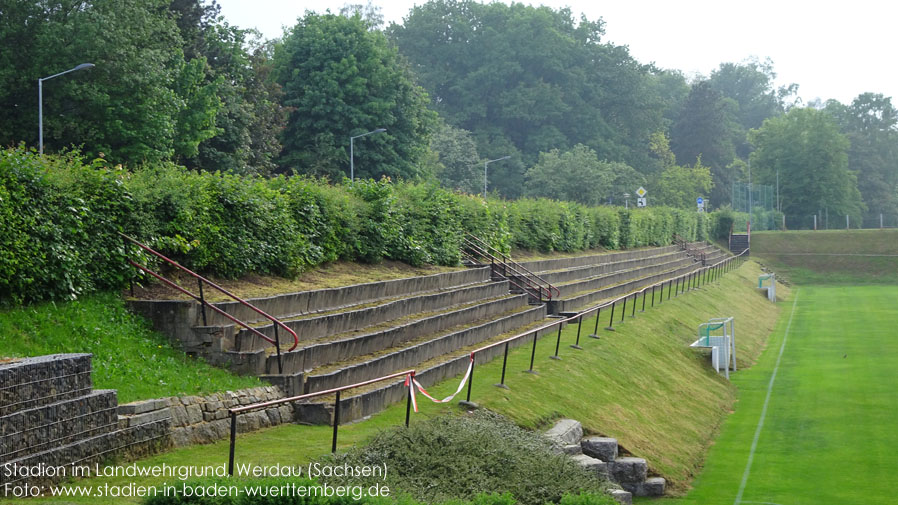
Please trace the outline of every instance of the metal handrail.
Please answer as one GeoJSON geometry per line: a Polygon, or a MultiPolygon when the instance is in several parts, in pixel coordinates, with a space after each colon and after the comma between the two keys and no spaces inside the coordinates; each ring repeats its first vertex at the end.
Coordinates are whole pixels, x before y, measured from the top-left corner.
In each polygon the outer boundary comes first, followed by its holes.
{"type": "Polygon", "coordinates": [[[279,373],[283,373],[278,327],[284,328],[293,338],[293,344],[286,352],[294,351],[298,344],[298,335],[284,323],[222,287],[136,240],[124,234],[118,233],[125,239],[160,259],[197,279],[200,295],[195,294],[148,268],[130,259],[126,260],[134,267],[149,274],[160,281],[201,303],[203,325],[207,324],[205,309],[207,307],[270,343],[276,346],[279,373]],[[203,291],[204,283],[251,310],[272,321],[274,328],[275,338],[271,339],[257,329],[229,314],[206,300],[203,291]]]}
{"type": "MultiPolygon", "coordinates": [[[[507,278],[516,286],[525,291],[537,290],[539,301],[543,302],[542,297],[545,293],[547,301],[560,295],[559,289],[541,277],[515,261],[474,235],[467,233],[463,240],[465,245],[480,256],[490,260],[495,270],[495,264],[499,263],[502,267],[501,275],[507,278]],[[525,280],[526,288],[516,283],[507,275],[509,271],[514,275],[525,280]],[[496,254],[502,257],[497,257],[496,254]]],[[[473,255],[468,256],[474,259],[473,255]]]]}
{"type": "MultiPolygon", "coordinates": [[[[613,322],[614,314],[614,308],[617,303],[633,297],[633,313],[635,310],[636,296],[643,295],[643,311],[648,290],[653,290],[652,301],[654,306],[654,289],[661,285],[663,298],[663,288],[666,282],[669,286],[676,280],[679,288],[679,282],[682,278],[685,284],[685,278],[693,275],[693,281],[697,282],[701,280],[696,274],[700,276],[704,273],[707,278],[709,272],[713,273],[719,267],[728,267],[730,262],[739,259],[747,250],[738,255],[726,257],[711,265],[702,267],[685,274],[659,282],[579,312],[573,315],[515,335],[499,341],[478,348],[470,352],[472,367],[469,379],[466,401],[470,402],[471,391],[473,380],[473,370],[476,354],[502,345],[505,345],[502,372],[502,376],[499,385],[504,386],[504,381],[509,347],[509,343],[527,336],[533,336],[533,345],[531,353],[530,367],[528,371],[532,372],[535,354],[536,344],[539,332],[557,326],[558,334],[554,358],[558,359],[561,335],[561,331],[564,325],[574,321],[578,321],[577,343],[571,347],[579,348],[580,332],[583,318],[595,312],[601,312],[602,308],[612,307],[611,322],[613,322]]],[[[599,318],[597,313],[596,322],[596,332],[599,324],[599,318]]]]}
{"type": "Polygon", "coordinates": [[[334,409],[332,452],[336,452],[337,437],[340,415],[340,392],[403,376],[407,377],[410,387],[407,399],[407,407],[405,424],[408,428],[412,401],[411,382],[415,378],[416,370],[412,369],[401,372],[398,372],[373,379],[327,390],[253,404],[229,409],[230,423],[230,446],[229,451],[228,474],[233,477],[235,455],[237,422],[237,416],[247,412],[263,409],[275,406],[332,394],[336,394],[334,409]]]}

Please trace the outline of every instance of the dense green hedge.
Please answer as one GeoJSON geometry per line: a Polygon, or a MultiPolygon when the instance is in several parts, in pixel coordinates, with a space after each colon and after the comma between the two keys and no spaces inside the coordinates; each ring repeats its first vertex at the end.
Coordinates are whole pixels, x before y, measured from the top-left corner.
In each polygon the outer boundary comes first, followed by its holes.
{"type": "Polygon", "coordinates": [[[73,298],[83,293],[122,287],[132,273],[124,258],[137,252],[124,246],[116,231],[132,235],[192,269],[224,277],[237,277],[251,272],[290,277],[310,267],[338,259],[367,262],[391,259],[414,264],[456,265],[460,260],[460,244],[465,232],[476,234],[506,253],[513,248],[550,252],[569,252],[600,247],[611,249],[670,244],[674,232],[690,240],[704,240],[713,226],[706,215],[666,208],[624,210],[543,199],[499,200],[452,193],[434,184],[391,183],[388,179],[331,185],[324,181],[300,176],[268,179],[192,171],[170,164],[128,172],[108,165],[102,160],[84,160],[75,153],[42,157],[21,147],[0,152],[0,303],[73,298]]]}

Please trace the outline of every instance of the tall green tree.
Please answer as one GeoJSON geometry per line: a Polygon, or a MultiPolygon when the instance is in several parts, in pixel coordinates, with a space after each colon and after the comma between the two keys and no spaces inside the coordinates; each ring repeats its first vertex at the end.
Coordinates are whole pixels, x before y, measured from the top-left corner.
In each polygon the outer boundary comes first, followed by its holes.
{"type": "Polygon", "coordinates": [[[453,127],[440,120],[431,139],[430,148],[436,159],[432,172],[444,187],[472,194],[480,193],[483,189],[483,162],[478,154],[476,142],[468,131],[453,127]]]}
{"type": "Polygon", "coordinates": [[[357,14],[350,17],[328,14],[307,13],[287,34],[283,42],[275,51],[275,77],[284,88],[284,104],[291,110],[282,139],[284,148],[281,159],[283,168],[338,179],[349,174],[350,136],[385,127],[386,132],[359,139],[354,156],[357,177],[387,176],[409,178],[422,176],[419,162],[426,155],[435,114],[427,108],[427,93],[416,84],[411,72],[381,31],[369,30],[369,24],[357,14]]]}
{"type": "Polygon", "coordinates": [[[734,139],[742,135],[736,117],[739,107],[734,100],[726,97],[706,80],[694,83],[688,96],[682,107],[678,118],[671,128],[671,148],[679,163],[685,165],[698,165],[700,158],[705,166],[710,168],[713,181],[713,189],[709,196],[714,208],[725,205],[731,202],[731,186],[734,179],[733,171],[729,167],[736,155],[734,139]]]}
{"type": "Polygon", "coordinates": [[[610,165],[599,161],[596,152],[583,144],[578,144],[566,153],[556,149],[540,154],[539,161],[526,172],[525,196],[544,197],[560,200],[575,201],[588,205],[598,205],[608,193],[613,177],[610,165]]]}
{"type": "Polygon", "coordinates": [[[281,150],[279,136],[286,120],[286,113],[279,102],[281,95],[280,86],[269,79],[271,46],[260,43],[258,32],[236,28],[221,20],[219,7],[215,1],[206,4],[203,0],[172,0],[169,8],[177,23],[182,38],[185,57],[203,61],[202,83],[207,88],[214,88],[214,95],[220,102],[220,107],[209,129],[211,133],[190,151],[178,151],[178,161],[191,168],[238,173],[270,174],[275,168],[275,161],[281,150]]]}
{"type": "Polygon", "coordinates": [[[829,113],[811,108],[794,108],[784,115],[765,120],[761,127],[749,133],[749,139],[755,149],[751,156],[753,180],[763,184],[774,184],[778,171],[782,198],[782,210],[793,223],[808,223],[810,216],[824,212],[835,215],[850,215],[857,222],[865,208],[858,188],[856,175],[849,170],[848,161],[849,139],[839,131],[837,123],[829,113]]]}
{"type": "Polygon", "coordinates": [[[432,98],[433,106],[451,125],[471,131],[483,156],[498,157],[520,153],[519,162],[502,163],[490,177],[490,186],[511,197],[522,195],[524,188],[524,170],[538,161],[539,153],[554,150],[566,151],[581,143],[594,150],[601,159],[624,162],[649,171],[652,162],[645,147],[650,133],[662,128],[662,108],[657,88],[650,78],[650,68],[634,60],[626,47],[603,42],[603,22],[573,17],[571,10],[494,2],[485,4],[472,0],[433,0],[413,8],[402,25],[393,24],[387,31],[408,59],[432,98]]]}
{"type": "Polygon", "coordinates": [[[20,141],[37,145],[37,80],[85,62],[95,63],[96,67],[44,82],[44,130],[45,148],[50,151],[81,144],[90,156],[103,152],[109,160],[135,163],[168,159],[177,151],[189,151],[195,143],[209,136],[208,119],[218,111],[215,96],[195,80],[196,65],[185,60],[182,50],[183,41],[165,0],[58,0],[43,2],[12,0],[0,7],[0,46],[14,49],[0,52],[0,143],[8,144],[20,141]]]}
{"type": "Polygon", "coordinates": [[[825,110],[836,118],[841,130],[849,139],[848,165],[850,170],[856,174],[858,179],[858,187],[868,210],[864,218],[865,226],[878,227],[880,213],[890,217],[898,214],[898,128],[898,113],[892,104],[891,99],[881,94],[863,93],[854,99],[850,105],[845,106],[834,100],[827,102],[825,110]]]}

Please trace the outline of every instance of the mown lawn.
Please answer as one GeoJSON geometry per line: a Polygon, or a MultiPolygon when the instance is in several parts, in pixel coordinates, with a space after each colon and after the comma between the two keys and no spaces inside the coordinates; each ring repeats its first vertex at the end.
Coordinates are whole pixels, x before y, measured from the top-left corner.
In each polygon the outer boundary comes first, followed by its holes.
{"type": "Polygon", "coordinates": [[[93,353],[93,383],[95,389],[117,389],[119,404],[137,400],[178,395],[190,395],[260,386],[265,385],[256,378],[238,376],[190,357],[171,345],[166,337],[152,330],[147,321],[129,312],[120,297],[112,293],[88,295],[80,300],[68,302],[49,302],[10,309],[0,310],[0,357],[21,357],[60,353],[93,353]]]}
{"type": "Polygon", "coordinates": [[[858,503],[895,504],[895,464],[894,447],[898,446],[898,398],[895,394],[898,347],[894,323],[898,318],[898,286],[815,286],[804,287],[793,291],[793,299],[782,304],[785,310],[773,338],[756,366],[732,377],[740,392],[736,411],[728,420],[710,452],[705,467],[686,498],[667,502],[672,505],[760,503],[821,505],[858,503]],[[771,391],[762,428],[758,429],[769,387],[771,391]],[[752,444],[757,433],[757,442],[752,456],[752,444]]]}

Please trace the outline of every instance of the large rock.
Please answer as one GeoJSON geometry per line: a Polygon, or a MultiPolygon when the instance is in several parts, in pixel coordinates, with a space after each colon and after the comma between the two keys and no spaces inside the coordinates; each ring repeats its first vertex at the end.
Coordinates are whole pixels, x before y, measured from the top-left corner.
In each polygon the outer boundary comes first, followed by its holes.
{"type": "Polygon", "coordinates": [[[622,484],[625,489],[629,488],[623,484],[635,485],[644,482],[647,476],[647,464],[645,459],[632,457],[624,457],[615,460],[612,469],[612,480],[622,484]]]}
{"type": "Polygon", "coordinates": [[[632,497],[631,493],[623,490],[610,490],[609,493],[616,501],[622,505],[632,505],[632,497]]]}
{"type": "Polygon", "coordinates": [[[615,438],[592,436],[581,440],[581,447],[584,454],[608,462],[612,462],[616,460],[618,456],[618,442],[615,438]]]}
{"type": "Polygon", "coordinates": [[[664,495],[666,484],[665,479],[660,477],[652,477],[654,478],[649,478],[643,483],[636,485],[634,494],[638,496],[659,497],[664,495]]]}
{"type": "Polygon", "coordinates": [[[546,433],[546,437],[563,447],[569,445],[579,444],[583,434],[582,426],[580,422],[570,419],[561,419],[549,430],[546,433]]]}
{"type": "Polygon", "coordinates": [[[607,480],[609,477],[609,472],[608,463],[602,461],[583,454],[579,454],[572,457],[573,460],[581,466],[593,472],[599,478],[607,480]]]}

